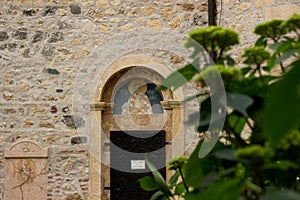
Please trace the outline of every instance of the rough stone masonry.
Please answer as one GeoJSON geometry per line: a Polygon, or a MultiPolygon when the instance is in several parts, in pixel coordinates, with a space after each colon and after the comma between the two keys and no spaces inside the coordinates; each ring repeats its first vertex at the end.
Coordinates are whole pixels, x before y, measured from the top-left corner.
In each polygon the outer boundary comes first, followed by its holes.
{"type": "MultiPolygon", "coordinates": [[[[45,189],[47,200],[74,200],[99,199],[100,196],[90,194],[92,186],[89,175],[90,167],[88,144],[89,138],[80,131],[89,125],[87,119],[83,116],[74,114],[72,98],[76,76],[86,57],[97,47],[116,35],[131,31],[160,30],[171,30],[187,35],[190,30],[207,26],[207,0],[90,0],[0,0],[0,7],[0,122],[0,200],[5,200],[5,182],[10,180],[6,172],[6,159],[4,155],[4,149],[8,148],[20,141],[31,141],[49,149],[45,171],[46,177],[46,185],[45,189]]],[[[255,25],[269,19],[278,18],[285,18],[295,12],[300,13],[299,0],[218,0],[218,23],[223,26],[232,28],[240,33],[241,39],[241,46],[233,51],[238,52],[243,48],[252,44],[255,37],[252,32],[255,25]]],[[[24,163],[16,168],[15,175],[18,176],[20,170],[28,169],[24,163]]],[[[170,63],[180,59],[171,58],[170,63]]]]}

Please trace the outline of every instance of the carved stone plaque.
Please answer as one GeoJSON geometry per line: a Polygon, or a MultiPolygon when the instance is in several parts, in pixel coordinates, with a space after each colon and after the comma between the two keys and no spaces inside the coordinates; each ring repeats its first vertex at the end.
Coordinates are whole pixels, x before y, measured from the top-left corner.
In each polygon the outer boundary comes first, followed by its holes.
{"type": "Polygon", "coordinates": [[[47,178],[46,173],[46,169],[48,153],[47,149],[43,149],[38,145],[32,142],[28,141],[22,141],[15,144],[9,149],[5,150],[4,155],[6,159],[6,169],[5,192],[5,200],[10,200],[14,199],[27,200],[37,199],[42,200],[46,199],[46,184],[47,178]]]}

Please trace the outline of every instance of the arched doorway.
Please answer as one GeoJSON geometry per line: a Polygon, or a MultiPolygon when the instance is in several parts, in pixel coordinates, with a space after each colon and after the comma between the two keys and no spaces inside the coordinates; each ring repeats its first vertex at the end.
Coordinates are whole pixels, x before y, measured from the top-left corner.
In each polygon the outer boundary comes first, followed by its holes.
{"type": "MultiPolygon", "coordinates": [[[[91,180],[91,187],[95,185],[94,182],[98,182],[102,199],[121,199],[122,192],[131,195],[124,199],[132,198],[137,192],[142,193],[142,190],[137,191],[137,185],[136,180],[149,172],[145,161],[146,157],[153,163],[157,162],[156,167],[160,169],[161,173],[168,178],[171,174],[165,172],[166,161],[172,157],[182,154],[184,147],[184,138],[182,129],[183,113],[180,102],[182,96],[179,91],[175,94],[169,91],[159,91],[155,88],[172,72],[166,67],[161,65],[159,62],[155,65],[153,59],[149,59],[141,56],[130,56],[122,59],[123,62],[118,61],[107,67],[108,70],[99,77],[100,83],[97,88],[96,102],[91,104],[92,112],[92,127],[97,123],[100,125],[101,133],[93,128],[90,129],[101,136],[97,141],[100,143],[101,161],[98,165],[91,163],[91,177],[98,175],[99,180],[91,180]],[[124,189],[126,191],[120,191],[120,188],[124,188],[123,179],[127,185],[132,186],[124,189]],[[121,152],[125,153],[125,157],[121,152]]],[[[91,137],[92,145],[98,143],[91,137]]],[[[149,194],[144,194],[147,200],[149,194]]]]}

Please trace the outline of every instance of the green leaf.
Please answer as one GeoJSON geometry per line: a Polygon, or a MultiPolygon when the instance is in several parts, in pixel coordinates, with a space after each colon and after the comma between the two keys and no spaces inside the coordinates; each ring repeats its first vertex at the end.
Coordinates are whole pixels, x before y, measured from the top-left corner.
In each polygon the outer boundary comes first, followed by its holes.
{"type": "Polygon", "coordinates": [[[168,196],[173,196],[173,195],[170,190],[167,184],[166,183],[166,182],[162,176],[152,163],[150,162],[146,159],[146,161],[147,165],[152,172],[154,179],[159,190],[161,190],[165,196],[170,197],[168,196]]]}
{"type": "Polygon", "coordinates": [[[293,162],[289,160],[280,160],[282,161],[277,161],[274,163],[269,163],[263,166],[262,169],[272,169],[287,170],[292,168],[296,169],[300,167],[299,166],[298,164],[293,162]]]}
{"type": "Polygon", "coordinates": [[[261,65],[265,60],[269,59],[270,55],[270,53],[264,49],[266,48],[262,46],[256,46],[254,47],[245,49],[243,54],[242,55],[243,58],[245,58],[243,62],[245,64],[254,65],[261,65]]]}
{"type": "Polygon", "coordinates": [[[175,186],[177,182],[180,175],[179,171],[178,171],[169,179],[169,183],[171,186],[175,186]]]}
{"type": "Polygon", "coordinates": [[[186,173],[185,179],[188,186],[194,187],[195,188],[201,186],[203,178],[213,170],[213,165],[211,159],[207,156],[203,158],[199,158],[199,152],[203,142],[201,142],[203,141],[199,142],[194,150],[187,163],[185,168],[186,172],[193,172],[191,173],[186,173]]]}
{"type": "Polygon", "coordinates": [[[175,189],[174,194],[177,195],[181,196],[182,194],[186,192],[184,185],[184,183],[182,182],[178,184],[175,189]]]}
{"type": "Polygon", "coordinates": [[[300,49],[289,49],[276,59],[276,63],[274,64],[278,64],[289,58],[295,54],[300,49]]]}
{"type": "Polygon", "coordinates": [[[212,199],[213,200],[238,200],[241,192],[243,189],[245,185],[245,181],[236,178],[234,179],[228,179],[224,181],[218,181],[209,186],[208,188],[202,191],[197,194],[191,193],[193,194],[187,194],[186,196],[186,200],[200,200],[198,199],[208,200],[212,199]]]}
{"type": "Polygon", "coordinates": [[[274,55],[270,57],[267,62],[267,66],[271,69],[275,66],[277,58],[276,55],[274,55]]]}
{"type": "Polygon", "coordinates": [[[300,198],[300,193],[294,191],[289,189],[269,189],[262,195],[260,199],[263,200],[271,200],[269,199],[276,200],[299,200],[300,198]]]}
{"type": "Polygon", "coordinates": [[[264,37],[259,37],[256,42],[255,45],[256,46],[262,46],[266,47],[267,43],[267,39],[264,37]]]}
{"type": "Polygon", "coordinates": [[[160,200],[161,198],[161,197],[165,196],[163,195],[165,194],[160,191],[156,191],[158,192],[154,193],[150,199],[151,200],[160,200]]]}
{"type": "Polygon", "coordinates": [[[187,173],[185,178],[188,185],[194,187],[198,187],[201,185],[201,181],[202,179],[205,175],[201,167],[202,164],[203,166],[203,162],[205,159],[206,158],[200,159],[198,156],[199,151],[202,144],[202,142],[199,142],[193,152],[188,161],[186,165],[186,171],[194,172],[192,173],[187,173]]]}
{"type": "Polygon", "coordinates": [[[182,156],[178,156],[180,157],[177,157],[173,159],[168,162],[168,167],[167,165],[168,170],[176,170],[181,168],[186,164],[187,160],[187,158],[182,156]]]}
{"type": "Polygon", "coordinates": [[[241,71],[243,75],[247,75],[252,69],[251,67],[243,67],[245,68],[241,68],[241,71]]]}
{"type": "Polygon", "coordinates": [[[139,180],[140,185],[144,190],[149,191],[153,191],[158,189],[158,186],[157,186],[155,181],[153,177],[147,176],[145,177],[144,177],[140,179],[139,180]]]}
{"type": "Polygon", "coordinates": [[[193,65],[191,64],[189,64],[184,67],[174,72],[164,80],[162,84],[159,88],[159,89],[164,90],[171,88],[173,90],[175,90],[183,85],[189,81],[199,72],[197,68],[193,65]]]}
{"type": "Polygon", "coordinates": [[[241,117],[239,113],[233,112],[231,114],[227,115],[227,121],[229,124],[227,125],[231,126],[227,128],[229,129],[233,128],[234,130],[237,134],[241,134],[244,128],[246,123],[246,119],[243,117],[241,117]]]}
{"type": "Polygon", "coordinates": [[[226,95],[227,99],[227,106],[230,107],[239,112],[245,116],[248,116],[247,112],[247,108],[253,103],[253,99],[250,97],[246,95],[242,94],[232,93],[228,93],[227,91],[226,95]]]}
{"type": "Polygon", "coordinates": [[[270,93],[270,95],[266,100],[266,107],[263,116],[263,127],[267,137],[270,142],[274,145],[278,143],[282,137],[286,134],[299,123],[300,119],[300,108],[299,104],[300,100],[300,59],[292,64],[293,68],[283,76],[283,79],[277,82],[273,87],[270,93]]]}
{"type": "Polygon", "coordinates": [[[235,155],[236,150],[227,149],[223,149],[221,150],[220,150],[214,153],[214,154],[217,158],[233,161],[238,161],[237,157],[235,155]]]}

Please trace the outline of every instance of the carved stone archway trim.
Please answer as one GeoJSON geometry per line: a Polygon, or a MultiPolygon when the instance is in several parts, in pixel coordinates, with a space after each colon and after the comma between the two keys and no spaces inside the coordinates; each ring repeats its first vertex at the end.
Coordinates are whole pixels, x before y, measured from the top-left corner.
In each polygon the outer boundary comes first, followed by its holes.
{"type": "Polygon", "coordinates": [[[5,149],[4,152],[4,156],[6,159],[11,158],[48,158],[48,148],[43,148],[39,145],[31,141],[28,141],[24,140],[26,141],[21,141],[16,143],[9,148],[5,149]]]}

